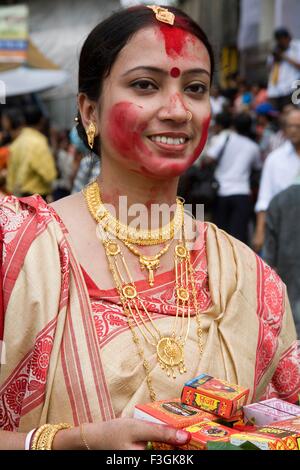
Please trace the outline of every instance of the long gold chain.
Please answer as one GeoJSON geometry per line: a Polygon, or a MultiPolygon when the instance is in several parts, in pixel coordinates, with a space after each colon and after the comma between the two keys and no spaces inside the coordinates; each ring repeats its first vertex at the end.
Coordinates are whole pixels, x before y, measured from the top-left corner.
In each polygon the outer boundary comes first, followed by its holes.
{"type": "Polygon", "coordinates": [[[120,298],[124,310],[132,318],[141,335],[147,343],[156,348],[158,361],[162,369],[166,370],[167,375],[176,378],[175,370],[178,370],[182,375],[186,370],[184,364],[184,353],[183,349],[188,335],[188,331],[190,324],[190,298],[188,280],[187,250],[182,244],[178,244],[175,249],[176,281],[175,287],[176,303],[176,314],[172,331],[171,336],[162,336],[149,313],[143,300],[138,294],[135,284],[131,275],[126,261],[118,243],[110,238],[100,225],[98,225],[97,234],[104,246],[108,261],[120,298]],[[184,327],[184,312],[187,307],[187,329],[186,334],[183,333],[184,327]],[[178,329],[179,313],[181,311],[181,321],[180,334],[177,333],[178,329]],[[141,312],[141,310],[149,321],[149,326],[141,312]]]}
{"type": "MultiPolygon", "coordinates": [[[[190,327],[191,299],[196,313],[198,343],[200,354],[203,354],[203,337],[193,269],[190,258],[190,254],[186,247],[184,225],[182,225],[182,235],[181,239],[174,249],[176,313],[171,335],[163,337],[149,313],[143,300],[139,295],[125,259],[119,245],[103,227],[101,223],[97,224],[97,234],[104,247],[108,262],[109,268],[112,274],[133,339],[144,368],[151,400],[156,401],[156,396],[152,382],[149,363],[146,359],[137,330],[148,344],[156,348],[157,359],[162,369],[166,371],[167,375],[176,378],[176,369],[182,374],[186,372],[184,361],[184,347],[187,340],[190,327]],[[179,318],[181,312],[181,324],[178,328],[179,318]],[[184,325],[185,318],[187,323],[186,329],[184,325]],[[140,308],[144,314],[141,313],[140,308]]],[[[83,193],[92,216],[97,210],[94,200],[90,198],[89,185],[83,193]]]]}
{"type": "Polygon", "coordinates": [[[180,198],[176,198],[176,209],[174,217],[171,222],[164,226],[157,229],[149,230],[136,229],[125,224],[124,224],[114,217],[106,208],[103,202],[102,202],[100,190],[98,183],[96,181],[89,184],[84,190],[84,195],[88,189],[89,197],[88,206],[92,215],[97,222],[101,222],[105,229],[121,241],[125,240],[133,244],[147,246],[161,244],[173,239],[175,235],[180,229],[182,225],[182,211],[183,203],[180,198]]]}

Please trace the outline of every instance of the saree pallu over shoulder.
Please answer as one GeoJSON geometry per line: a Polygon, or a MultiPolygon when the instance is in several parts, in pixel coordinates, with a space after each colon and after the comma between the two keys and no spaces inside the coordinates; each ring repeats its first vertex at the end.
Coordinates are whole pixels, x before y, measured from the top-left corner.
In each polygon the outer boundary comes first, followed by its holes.
{"type": "Polygon", "coordinates": [[[6,350],[6,363],[1,365],[0,380],[0,428],[7,430],[27,430],[47,422],[65,421],[76,424],[97,419],[105,420],[114,417],[107,388],[92,318],[89,299],[82,273],[73,253],[68,235],[56,214],[39,196],[20,199],[10,196],[1,201],[0,217],[2,248],[2,319],[3,339],[6,350]]]}

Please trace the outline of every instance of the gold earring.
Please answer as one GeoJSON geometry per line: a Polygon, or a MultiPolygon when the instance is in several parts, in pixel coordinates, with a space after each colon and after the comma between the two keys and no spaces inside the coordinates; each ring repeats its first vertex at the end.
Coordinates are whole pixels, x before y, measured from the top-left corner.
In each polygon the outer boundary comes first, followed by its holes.
{"type": "Polygon", "coordinates": [[[91,121],[89,125],[87,130],[86,131],[88,141],[88,145],[89,145],[91,149],[93,148],[96,131],[96,128],[93,122],[91,121]]]}
{"type": "Polygon", "coordinates": [[[191,121],[193,116],[191,111],[187,110],[187,120],[188,122],[191,121]]]}

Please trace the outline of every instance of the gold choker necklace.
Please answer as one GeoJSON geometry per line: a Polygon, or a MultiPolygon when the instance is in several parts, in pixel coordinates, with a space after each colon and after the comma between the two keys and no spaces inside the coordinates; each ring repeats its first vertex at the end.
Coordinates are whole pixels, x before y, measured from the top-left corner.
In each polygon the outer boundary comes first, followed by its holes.
{"type": "Polygon", "coordinates": [[[83,191],[85,195],[87,189],[89,194],[88,207],[94,219],[102,224],[105,230],[117,238],[122,241],[127,241],[132,244],[148,246],[151,245],[161,244],[173,239],[176,233],[178,233],[181,228],[183,221],[183,203],[178,197],[176,200],[176,209],[174,217],[169,224],[157,229],[151,230],[138,230],[122,223],[109,212],[102,201],[99,187],[96,181],[86,187],[83,191]]]}

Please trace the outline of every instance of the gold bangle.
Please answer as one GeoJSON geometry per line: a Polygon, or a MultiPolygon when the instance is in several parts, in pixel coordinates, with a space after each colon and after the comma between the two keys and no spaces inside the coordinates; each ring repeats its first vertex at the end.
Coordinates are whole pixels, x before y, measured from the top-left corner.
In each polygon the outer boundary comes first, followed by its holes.
{"type": "Polygon", "coordinates": [[[37,432],[37,436],[34,436],[34,440],[31,447],[32,450],[52,450],[53,441],[58,431],[64,429],[68,429],[72,427],[70,424],[64,423],[60,423],[55,425],[47,424],[40,427],[37,432]]]}
{"type": "Polygon", "coordinates": [[[43,424],[45,425],[40,426],[35,432],[34,436],[32,440],[31,446],[31,450],[37,450],[37,445],[39,438],[44,430],[50,425],[47,424],[43,424]]]}
{"type": "Polygon", "coordinates": [[[50,427],[49,428],[45,430],[40,439],[42,439],[41,444],[40,446],[40,441],[39,439],[38,448],[40,450],[52,450],[52,447],[54,439],[58,431],[71,428],[72,426],[67,423],[61,423],[54,425],[50,425],[50,427]]]}
{"type": "Polygon", "coordinates": [[[91,449],[88,444],[85,436],[84,429],[84,424],[80,424],[79,428],[80,432],[81,439],[85,446],[87,450],[91,450],[91,449]]]}

